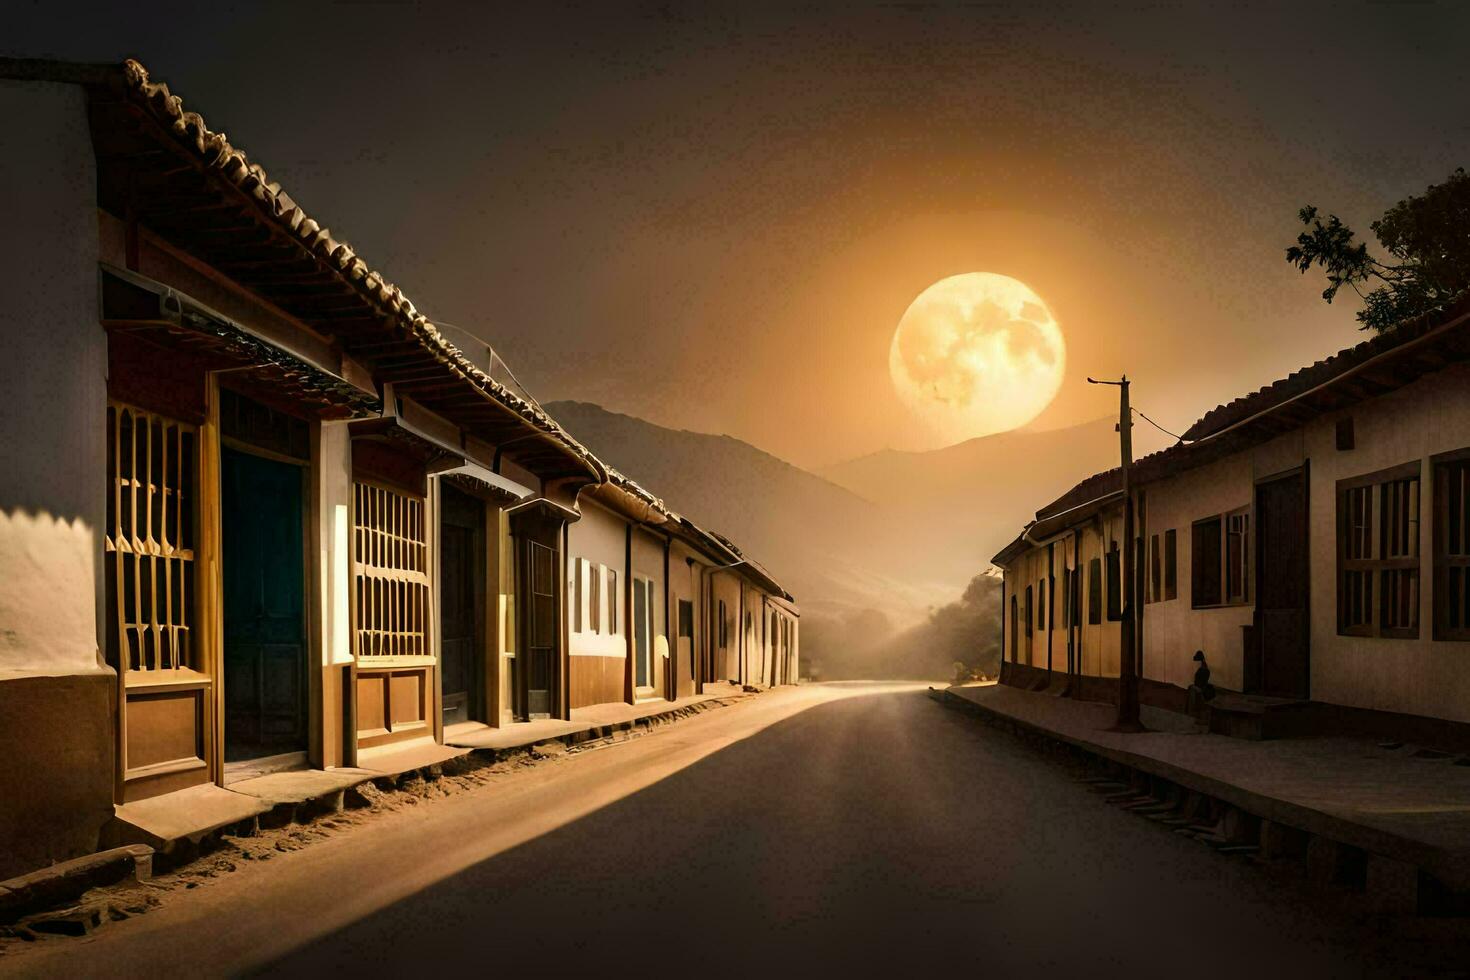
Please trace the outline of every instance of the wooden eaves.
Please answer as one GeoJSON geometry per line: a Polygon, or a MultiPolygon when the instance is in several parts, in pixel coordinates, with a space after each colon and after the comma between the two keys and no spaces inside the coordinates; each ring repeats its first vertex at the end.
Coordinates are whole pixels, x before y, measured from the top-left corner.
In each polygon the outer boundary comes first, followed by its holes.
{"type": "Polygon", "coordinates": [[[606,467],[538,406],[498,383],[465,356],[391,283],[310,216],[255,163],[203,120],[134,59],[118,65],[85,65],[0,58],[0,77],[73,83],[84,86],[97,168],[99,206],[125,222],[131,247],[141,226],[266,300],[368,366],[377,382],[386,384],[490,444],[512,446],[506,455],[548,481],[583,486],[606,481],[606,467]]]}

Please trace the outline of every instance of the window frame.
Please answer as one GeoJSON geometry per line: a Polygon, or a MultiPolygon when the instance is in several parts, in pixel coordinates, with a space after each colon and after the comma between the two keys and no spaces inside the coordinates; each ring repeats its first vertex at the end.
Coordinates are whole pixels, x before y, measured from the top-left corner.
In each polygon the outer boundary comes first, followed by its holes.
{"type": "Polygon", "coordinates": [[[599,563],[589,563],[589,608],[588,625],[591,632],[600,635],[602,631],[603,578],[605,571],[605,566],[599,563]]]}
{"type": "Polygon", "coordinates": [[[1470,578],[1470,521],[1465,520],[1470,511],[1470,447],[1462,449],[1435,455],[1430,460],[1430,474],[1433,481],[1432,502],[1433,507],[1431,553],[1433,575],[1432,584],[1432,638],[1437,641],[1470,641],[1470,602],[1464,602],[1470,578]],[[1450,526],[1448,476],[1454,470],[1464,474],[1460,491],[1461,511],[1457,530],[1461,543],[1459,553],[1451,552],[1446,546],[1452,530],[1450,526]],[[1447,603],[1453,593],[1450,583],[1452,569],[1460,569],[1462,607],[1459,626],[1451,625],[1447,603]]]}
{"type": "MultiPolygon", "coordinates": [[[[1192,609],[1214,609],[1247,606],[1252,605],[1254,594],[1254,564],[1252,557],[1255,535],[1252,506],[1247,504],[1201,517],[1191,522],[1191,585],[1190,600],[1192,609]],[[1214,538],[1218,556],[1216,564],[1213,596],[1202,596],[1201,575],[1207,563],[1201,563],[1201,528],[1215,524],[1214,538]],[[1236,545],[1240,561],[1240,589],[1232,593],[1231,571],[1232,536],[1237,538],[1236,545]],[[1240,531],[1232,531],[1232,523],[1238,523],[1240,531]]],[[[1166,533],[1166,595],[1171,584],[1177,598],[1177,537],[1170,539],[1171,531],[1166,533]],[[1172,539],[1175,548],[1167,548],[1172,539]],[[1172,584],[1169,579],[1172,565],[1172,584]]]]}
{"type": "Polygon", "coordinates": [[[1105,595],[1106,616],[1107,622],[1121,622],[1123,618],[1122,555],[1118,542],[1112,541],[1108,550],[1105,554],[1105,595]]]}
{"type": "Polygon", "coordinates": [[[432,663],[433,597],[429,567],[437,558],[431,557],[429,530],[430,515],[426,496],[361,473],[352,476],[353,504],[350,517],[353,541],[350,563],[354,591],[351,606],[352,650],[358,667],[371,668],[432,663]]]}
{"type": "Polygon", "coordinates": [[[1336,481],[1336,602],[1335,617],[1338,635],[1390,639],[1418,639],[1422,626],[1422,602],[1425,577],[1423,569],[1423,504],[1424,484],[1422,460],[1415,461],[1336,481]],[[1412,534],[1405,528],[1404,544],[1412,543],[1412,555],[1383,558],[1391,528],[1384,519],[1388,487],[1401,482],[1412,482],[1416,489],[1405,505],[1405,515],[1412,534]],[[1413,572],[1409,579],[1413,583],[1412,626],[1383,626],[1388,595],[1389,575],[1396,572],[1413,572]],[[1354,525],[1371,550],[1371,557],[1349,557],[1349,496],[1367,489],[1367,525],[1354,525]],[[1348,575],[1367,574],[1366,622],[1344,622],[1348,575]]]}
{"type": "Polygon", "coordinates": [[[1103,607],[1102,584],[1102,558],[1094,557],[1088,560],[1088,608],[1087,625],[1100,625],[1102,621],[1103,607]]]}
{"type": "Polygon", "coordinates": [[[1162,601],[1162,549],[1161,534],[1152,532],[1148,540],[1148,586],[1145,597],[1145,604],[1154,604],[1162,601]]]}
{"type": "Polygon", "coordinates": [[[1177,529],[1171,528],[1164,531],[1164,601],[1172,601],[1178,599],[1178,566],[1177,529]]]}
{"type": "Polygon", "coordinates": [[[619,625],[620,621],[619,608],[618,576],[616,568],[606,567],[607,585],[606,589],[608,606],[608,635],[613,636],[620,635],[619,625]]]}

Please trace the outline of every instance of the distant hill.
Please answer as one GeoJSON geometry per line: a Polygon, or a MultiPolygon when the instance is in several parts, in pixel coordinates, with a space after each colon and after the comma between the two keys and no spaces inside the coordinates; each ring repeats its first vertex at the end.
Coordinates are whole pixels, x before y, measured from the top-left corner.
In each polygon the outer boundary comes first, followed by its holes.
{"type": "MultiPolygon", "coordinates": [[[[819,475],[880,505],[929,514],[930,520],[946,527],[967,553],[983,553],[982,563],[1012,539],[1038,508],[1054,499],[1090,474],[1116,465],[1118,453],[1114,419],[1104,418],[1066,428],[1042,431],[1019,430],[974,439],[945,448],[926,452],[881,451],[818,470],[819,475]]],[[[954,568],[951,574],[959,588],[977,568],[973,564],[954,568]]]]}
{"type": "Polygon", "coordinates": [[[879,606],[887,611],[916,612],[934,597],[917,589],[886,561],[893,533],[885,510],[856,494],[735,438],[667,428],[585,402],[561,401],[544,405],[547,411],[602,458],[661,498],[672,508],[705,527],[725,534],[769,569],[807,609],[879,606]]]}
{"type": "MultiPolygon", "coordinates": [[[[930,452],[882,451],[824,469],[814,474],[733,437],[668,428],[584,402],[562,401],[544,405],[547,411],[602,458],[701,525],[727,535],[766,566],[795,595],[803,610],[802,655],[822,659],[824,676],[937,676],[935,664],[947,670],[961,641],[931,639],[953,633],[952,622],[983,623],[996,597],[970,583],[1038,508],[1095,471],[1114,465],[1117,443],[1111,420],[1101,420],[1055,431],[1005,433],[930,452]]],[[[993,630],[976,626],[975,650],[994,658],[993,630]]]]}

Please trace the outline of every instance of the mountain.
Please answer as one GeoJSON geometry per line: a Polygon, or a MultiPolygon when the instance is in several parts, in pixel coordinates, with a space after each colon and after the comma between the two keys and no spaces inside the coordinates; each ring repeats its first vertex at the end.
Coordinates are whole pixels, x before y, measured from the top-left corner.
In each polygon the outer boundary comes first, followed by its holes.
{"type": "Polygon", "coordinates": [[[876,607],[910,617],[933,599],[886,560],[894,534],[886,511],[863,497],[735,438],[668,428],[584,402],[562,401],[545,404],[545,409],[599,456],[661,498],[668,506],[707,528],[725,534],[770,570],[797,598],[805,610],[876,607]]]}
{"type": "Polygon", "coordinates": [[[1039,508],[1085,477],[1116,462],[1116,435],[1109,419],[1054,431],[1021,431],[980,438],[933,452],[882,451],[811,473],[733,437],[668,428],[584,402],[560,401],[543,406],[592,451],[702,526],[726,534],[769,569],[795,595],[803,610],[802,659],[821,663],[823,677],[866,676],[943,677],[965,646],[955,624],[974,632],[975,665],[992,672],[998,624],[998,590],[977,579],[991,558],[1039,508]]]}
{"type": "MultiPolygon", "coordinates": [[[[1041,431],[1019,430],[977,438],[938,450],[925,452],[881,451],[818,470],[818,475],[880,505],[928,513],[932,522],[943,526],[966,554],[981,553],[985,561],[1007,543],[1041,506],[1052,501],[1088,475],[1117,465],[1117,439],[1114,419],[1103,418],[1071,427],[1041,431]]],[[[963,585],[976,566],[972,564],[951,571],[958,587],[963,585]]]]}

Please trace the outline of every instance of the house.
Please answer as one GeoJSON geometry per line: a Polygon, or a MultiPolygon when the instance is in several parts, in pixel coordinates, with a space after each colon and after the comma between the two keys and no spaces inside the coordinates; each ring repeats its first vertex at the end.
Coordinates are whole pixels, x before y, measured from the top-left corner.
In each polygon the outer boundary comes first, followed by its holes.
{"type": "Polygon", "coordinates": [[[795,682],[798,609],[779,583],[726,540],[667,508],[663,501],[613,468],[606,482],[583,492],[580,519],[568,528],[571,704],[574,708],[622,700],[629,703],[658,698],[675,700],[737,684],[775,685],[795,682]],[[756,635],[736,634],[733,624],[747,599],[753,609],[780,608],[785,671],[775,675],[762,669],[771,659],[757,654],[756,635]]]}
{"type": "MultiPolygon", "coordinates": [[[[1470,506],[1470,302],[1467,298],[1447,311],[1413,320],[1209,412],[1189,429],[1180,444],[1139,460],[1131,469],[1142,700],[1182,710],[1201,650],[1219,689],[1253,696],[1255,706],[1306,706],[1318,726],[1363,731],[1422,729],[1440,738],[1462,739],[1470,716],[1469,626],[1470,506]]],[[[993,561],[1004,570],[1004,680],[1032,687],[1056,681],[1083,697],[1115,698],[1126,609],[1123,592],[1124,496],[1119,469],[1092,476],[1046,507],[993,561]]]]}
{"type": "MultiPolygon", "coordinates": [[[[0,879],[107,843],[147,838],[160,820],[229,819],[244,795],[226,788],[279,769],[391,768],[393,759],[442,760],[451,732],[568,716],[580,705],[626,695],[591,668],[612,651],[589,647],[589,565],[567,560],[570,528],[590,543],[612,514],[635,524],[613,593],[636,581],[645,598],[606,624],[611,637],[641,610],[656,654],[668,611],[669,510],[619,477],[545,413],[482,340],[425,318],[404,295],[136,62],[107,66],[0,60],[0,198],[8,218],[0,243],[8,276],[0,333],[6,340],[0,511],[0,738],[9,748],[0,765],[0,879]]],[[[672,698],[695,683],[653,664],[647,689],[672,698]]]]}

